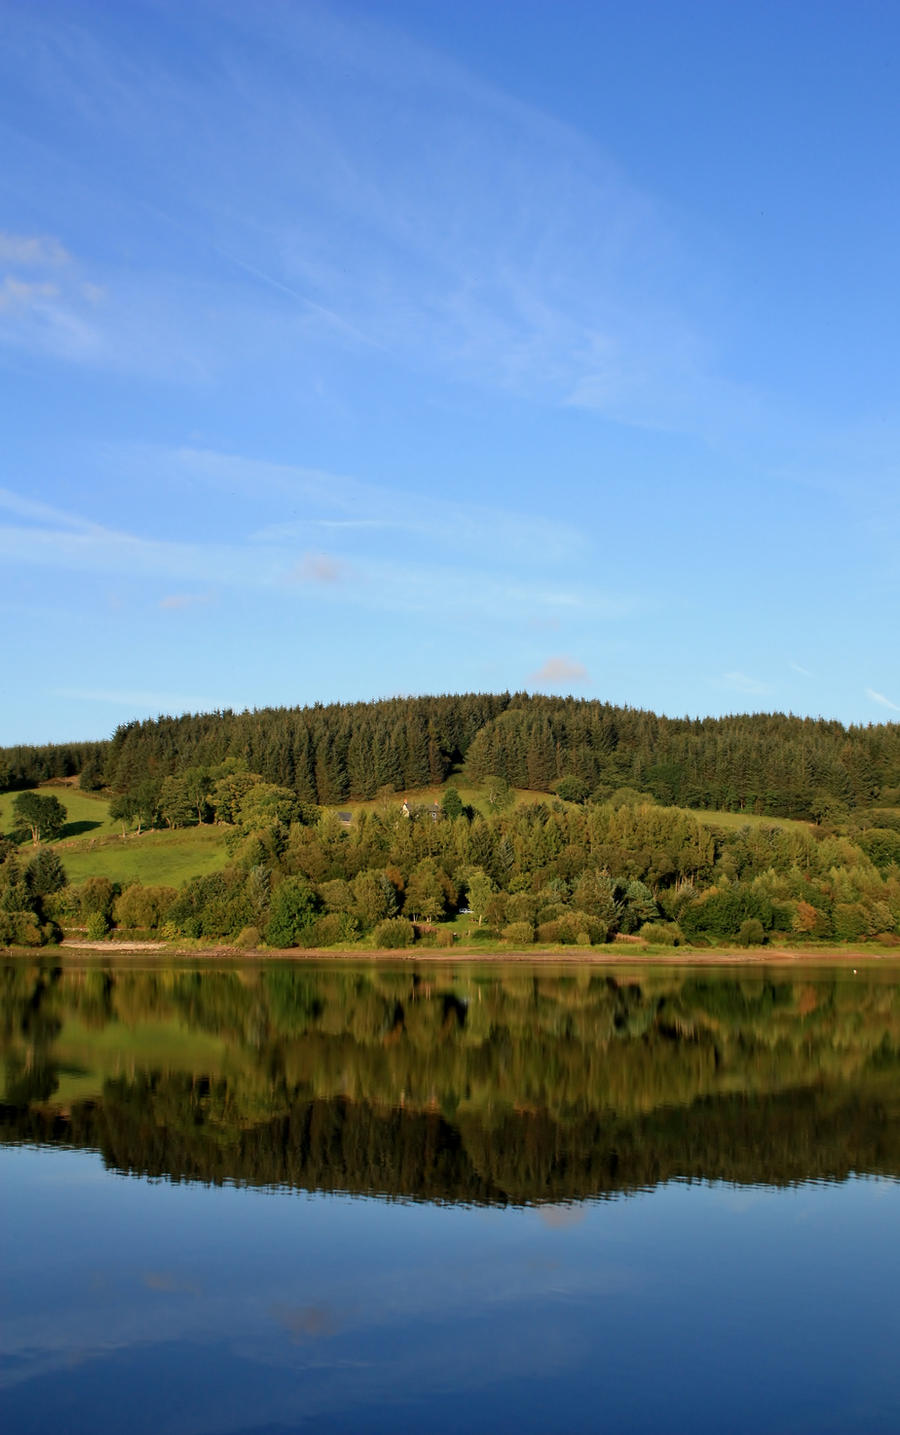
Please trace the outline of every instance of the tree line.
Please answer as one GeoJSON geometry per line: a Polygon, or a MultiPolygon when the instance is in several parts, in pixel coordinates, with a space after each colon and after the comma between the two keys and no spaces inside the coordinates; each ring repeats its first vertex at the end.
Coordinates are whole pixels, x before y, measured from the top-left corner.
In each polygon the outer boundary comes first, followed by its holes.
{"type": "MultiPolygon", "coordinates": [[[[62,928],[82,927],[92,939],[118,929],[250,946],[322,948],[361,940],[380,948],[454,944],[453,918],[465,913],[471,943],[501,940],[520,950],[537,943],[588,946],[634,933],[656,944],[708,946],[724,941],[754,944],[798,939],[891,940],[900,932],[900,816],[888,810],[861,819],[845,830],[760,824],[731,829],[706,825],[690,812],[631,798],[578,804],[556,798],[512,807],[502,778],[486,785],[495,810],[485,815],[464,806],[454,787],[445,788],[440,805],[388,798],[345,821],[228,760],[216,769],[194,768],[162,782],[160,800],[170,822],[212,820],[221,823],[229,859],[224,870],[188,881],[179,889],[135,883],[120,887],[101,875],[70,887],[56,848],[39,847],[26,862],[14,843],[0,847],[0,942],[37,945],[62,928]]],[[[116,808],[125,824],[143,821],[138,798],[137,794],[122,793],[116,808]]]]}
{"type": "Polygon", "coordinates": [[[161,717],[121,725],[107,742],[0,749],[0,786],[20,789],[54,777],[79,775],[83,786],[132,792],[139,784],[234,760],[276,785],[289,788],[303,801],[331,807],[352,799],[371,799],[384,789],[399,792],[440,784],[461,768],[474,779],[495,774],[514,786],[549,792],[566,783],[570,794],[602,800],[629,786],[667,805],[750,812],[818,821],[877,803],[888,806],[900,800],[900,724],[852,725],[776,713],[682,720],[598,701],[504,693],[449,695],[356,703],[161,717]]]}

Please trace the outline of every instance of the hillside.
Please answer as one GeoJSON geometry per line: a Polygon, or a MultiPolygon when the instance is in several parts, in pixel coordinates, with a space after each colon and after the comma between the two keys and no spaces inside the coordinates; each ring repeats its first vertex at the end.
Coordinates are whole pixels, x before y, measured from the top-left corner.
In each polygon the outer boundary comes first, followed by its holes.
{"type": "MultiPolygon", "coordinates": [[[[111,927],[251,946],[407,945],[423,938],[447,947],[459,939],[584,946],[636,934],[659,945],[893,939],[900,935],[900,827],[896,725],[856,729],[774,715],[681,723],[603,704],[504,695],[400,700],[364,705],[161,719],[120,729],[104,749],[85,753],[81,774],[52,778],[40,791],[63,803],[67,820],[51,846],[0,848],[0,942],[28,945],[55,939],[61,927],[104,935],[111,927]]],[[[28,762],[72,764],[72,751],[34,749],[28,762]]],[[[0,833],[10,834],[15,791],[0,799],[0,833]]],[[[26,762],[14,774],[7,761],[7,781],[24,788],[26,762]]]]}
{"type": "Polygon", "coordinates": [[[451,695],[308,707],[161,717],[120,727],[108,743],[0,749],[0,785],[14,788],[80,773],[82,787],[129,791],[142,782],[233,760],[272,783],[291,789],[302,801],[327,806],[374,799],[381,791],[404,792],[440,786],[453,776],[472,783],[497,775],[515,788],[545,792],[567,782],[572,790],[602,801],[626,786],[668,805],[819,821],[850,810],[900,801],[900,726],[891,723],[848,728],[835,721],[768,714],[680,720],[603,702],[506,693],[451,695]]]}

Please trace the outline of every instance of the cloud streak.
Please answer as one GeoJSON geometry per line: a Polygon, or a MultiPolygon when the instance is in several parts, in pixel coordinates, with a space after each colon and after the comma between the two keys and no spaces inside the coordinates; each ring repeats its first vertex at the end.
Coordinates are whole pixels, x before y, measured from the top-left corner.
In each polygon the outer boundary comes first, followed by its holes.
{"type": "Polygon", "coordinates": [[[871,688],[865,688],[866,696],[872,701],[883,707],[895,712],[900,712],[900,706],[881,693],[871,688]]]}
{"type": "Polygon", "coordinates": [[[164,596],[159,602],[160,609],[167,611],[181,611],[208,604],[210,600],[210,594],[175,593],[164,596]]]}
{"type": "MultiPolygon", "coordinates": [[[[562,613],[594,620],[625,618],[636,607],[629,595],[608,595],[572,573],[566,583],[559,582],[550,563],[535,567],[541,523],[523,524],[512,514],[507,521],[514,560],[517,536],[534,570],[525,582],[512,561],[505,570],[490,556],[504,535],[503,515],[484,514],[484,547],[466,555],[466,563],[432,557],[428,551],[341,554],[308,549],[298,562],[296,537],[304,532],[304,522],[265,529],[239,539],[181,541],[146,537],[93,522],[0,489],[0,507],[28,521],[24,524],[0,524],[0,555],[15,565],[159,583],[164,589],[157,603],[173,612],[203,599],[191,594],[191,584],[264,594],[295,592],[299,601],[329,601],[410,613],[439,613],[464,623],[532,619],[536,609],[549,617],[562,613]]],[[[312,487],[319,497],[327,488],[323,475],[315,474],[312,487]]],[[[279,484],[293,470],[275,470],[279,484]]],[[[349,492],[366,489],[348,480],[349,492]]],[[[459,546],[459,531],[455,531],[452,549],[459,546]]],[[[338,491],[337,506],[345,500],[338,491]]]]}
{"type": "Polygon", "coordinates": [[[754,677],[737,670],[724,673],[722,681],[729,687],[738,692],[748,695],[762,695],[771,692],[769,685],[754,677]]]}
{"type": "Polygon", "coordinates": [[[156,714],[166,713],[214,711],[219,705],[209,698],[183,694],[149,690],[128,690],[93,688],[75,688],[66,687],[53,690],[55,695],[65,700],[126,708],[130,711],[143,711],[156,714]]]}
{"type": "Polygon", "coordinates": [[[71,257],[59,240],[49,236],[17,235],[0,231],[0,264],[9,264],[19,267],[55,268],[63,266],[70,262],[71,257]]]}
{"type": "MultiPolygon", "coordinates": [[[[683,246],[660,207],[579,131],[516,99],[379,20],[357,12],[352,25],[326,9],[295,7],[250,20],[236,7],[215,30],[219,64],[191,73],[174,66],[163,47],[148,46],[139,65],[111,36],[71,19],[63,32],[34,10],[18,23],[29,44],[41,46],[44,98],[66,96],[102,166],[138,167],[141,195],[124,184],[119,206],[130,209],[134,283],[111,269],[104,277],[109,299],[92,345],[69,343],[70,358],[154,367],[180,349],[182,378],[220,371],[261,341],[296,363],[336,347],[378,351],[407,366],[549,403],[590,408],[623,423],[704,430],[712,410],[742,419],[753,409],[753,396],[719,374],[715,349],[692,307],[683,246]],[[184,253],[182,272],[161,273],[157,256],[178,246],[184,253]],[[208,278],[201,289],[190,280],[200,255],[208,278]]],[[[10,234],[0,237],[0,251],[22,263],[60,266],[70,257],[58,239],[10,234]]]]}

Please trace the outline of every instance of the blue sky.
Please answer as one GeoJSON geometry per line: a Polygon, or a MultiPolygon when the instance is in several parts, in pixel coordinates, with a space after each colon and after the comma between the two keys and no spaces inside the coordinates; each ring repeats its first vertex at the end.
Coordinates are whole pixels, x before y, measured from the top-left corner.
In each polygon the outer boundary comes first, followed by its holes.
{"type": "Polygon", "coordinates": [[[569,692],[679,715],[778,709],[857,722],[892,720],[900,711],[898,530],[900,193],[893,174],[900,141],[895,71],[900,13],[892,4],[537,3],[533,0],[336,3],[67,3],[0,0],[0,364],[2,609],[6,656],[0,743],[103,736],[134,715],[477,689],[569,692]]]}

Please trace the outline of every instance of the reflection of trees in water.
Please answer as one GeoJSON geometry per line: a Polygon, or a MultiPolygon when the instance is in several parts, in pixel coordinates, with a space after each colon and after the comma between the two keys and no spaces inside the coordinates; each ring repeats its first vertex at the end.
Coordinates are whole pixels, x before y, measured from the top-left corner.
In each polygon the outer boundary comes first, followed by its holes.
{"type": "Polygon", "coordinates": [[[573,974],[517,968],[458,972],[278,966],[220,970],[56,970],[10,965],[0,969],[7,1087],[0,1119],[3,1140],[62,1141],[101,1150],[111,1166],[148,1174],[469,1201],[557,1200],[631,1189],[675,1177],[781,1182],[867,1171],[900,1174],[900,989],[885,979],[731,979],[655,971],[635,982],[586,969],[573,974]],[[71,1063],[67,1032],[104,1029],[104,1048],[126,1058],[102,1082],[102,1098],[53,1109],[57,1069],[71,1063]],[[130,1035],[137,1025],[181,1033],[178,1059],[147,1064],[130,1035]],[[211,1034],[228,1042],[224,1069],[205,1069],[211,1034]],[[191,1040],[207,1054],[192,1061],[191,1040]]]}
{"type": "MultiPolygon", "coordinates": [[[[65,1116],[48,1106],[0,1107],[0,1140],[66,1144],[101,1151],[108,1166],[140,1175],[217,1183],[230,1182],[473,1203],[554,1202],[633,1191],[678,1178],[781,1185],[812,1179],[840,1180],[855,1172],[900,1175],[900,1098],[889,1103],[845,1093],[791,1092],[774,1097],[724,1097],[631,1118],[593,1116],[562,1123],[545,1112],[508,1113],[491,1128],[475,1113],[453,1123],[439,1113],[382,1108],[340,1099],[295,1101],[279,1118],[228,1127],[205,1119],[203,1088],[182,1077],[107,1082],[102,1102],[76,1103],[65,1116]]],[[[228,1092],[212,1087],[212,1097],[227,1101],[228,1092]]]]}

